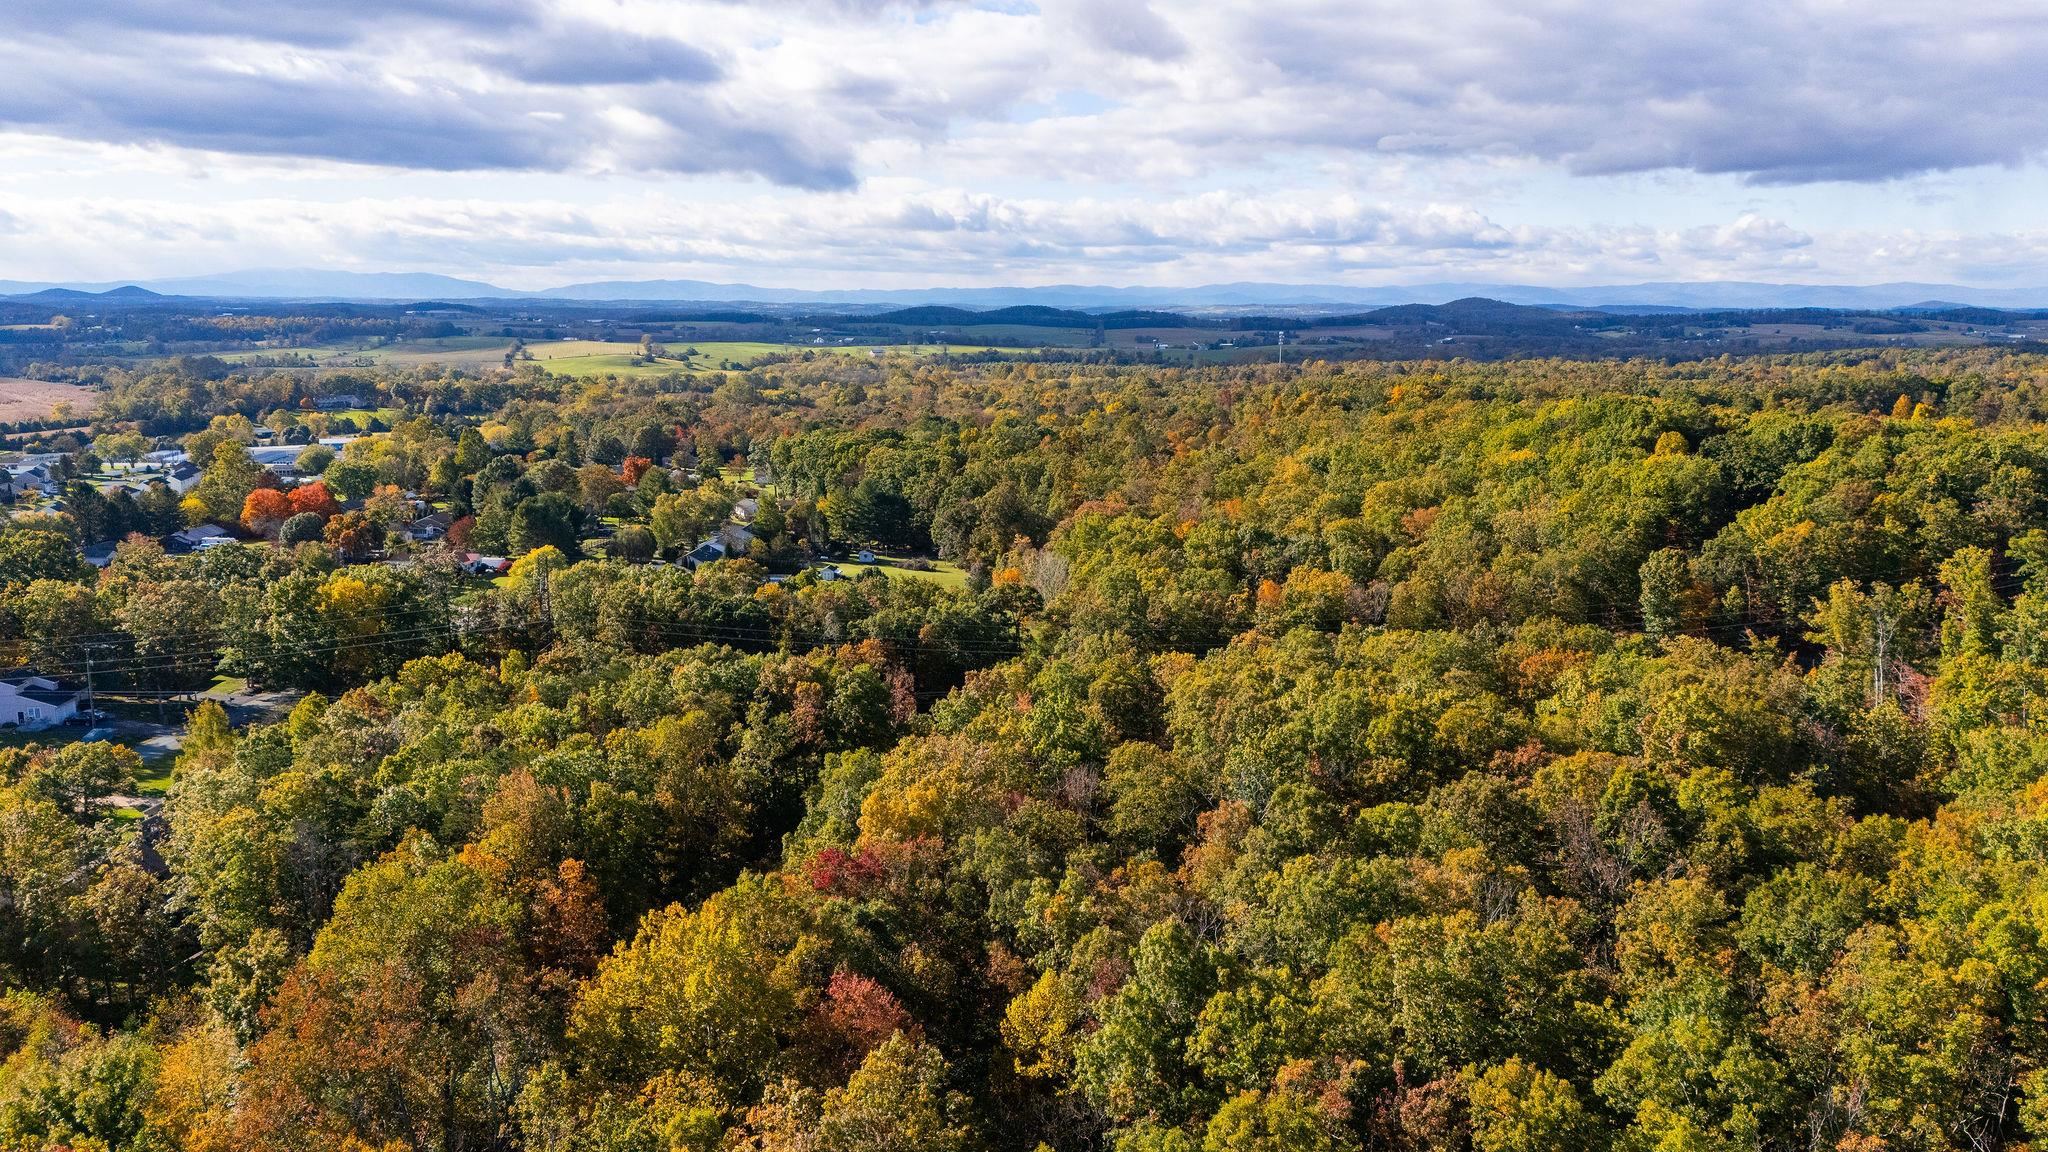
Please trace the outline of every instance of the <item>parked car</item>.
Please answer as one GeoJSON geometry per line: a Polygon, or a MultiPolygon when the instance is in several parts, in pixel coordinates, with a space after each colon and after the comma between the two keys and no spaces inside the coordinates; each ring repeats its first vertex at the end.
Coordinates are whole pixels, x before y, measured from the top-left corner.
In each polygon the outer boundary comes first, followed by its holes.
{"type": "Polygon", "coordinates": [[[87,731],[81,739],[85,742],[112,742],[116,731],[111,727],[96,727],[87,731]]]}

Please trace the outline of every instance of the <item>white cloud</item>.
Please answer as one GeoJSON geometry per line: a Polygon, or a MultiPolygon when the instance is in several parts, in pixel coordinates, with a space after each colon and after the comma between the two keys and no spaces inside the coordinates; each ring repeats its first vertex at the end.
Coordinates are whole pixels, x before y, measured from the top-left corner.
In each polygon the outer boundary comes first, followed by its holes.
{"type": "Polygon", "coordinates": [[[0,251],[0,276],[63,275],[70,260],[112,275],[323,261],[553,279],[550,270],[681,269],[755,280],[874,274],[935,280],[1254,277],[1395,278],[1761,274],[1891,279],[1919,273],[2048,280],[2040,246],[2025,229],[1945,220],[1916,198],[1938,183],[1942,203],[2020,202],[2048,140],[2028,129],[2048,114],[2048,27],[2033,1],[1674,0],[1630,7],[1601,0],[1037,0],[755,0],[13,0],[0,57],[0,201],[15,223],[0,251]],[[1853,224],[1812,207],[1829,186],[1901,190],[1895,206],[1853,224]],[[1670,194],[1613,192],[1630,177],[1682,176],[1670,194]],[[1584,206],[1594,192],[1617,199],[1610,219],[1584,206]]]}
{"type": "MultiPolygon", "coordinates": [[[[1400,283],[1453,280],[1559,283],[1703,279],[1807,279],[1819,267],[1851,280],[1953,278],[1983,241],[1955,234],[1808,233],[1753,215],[1695,228],[1505,226],[1469,205],[1410,207],[1337,196],[1254,196],[1219,191],[1176,199],[1012,199],[958,190],[834,196],[794,195],[709,206],[640,197],[602,203],[386,198],[311,203],[288,199],[242,200],[214,205],[123,199],[54,203],[0,195],[0,219],[31,223],[0,235],[0,266],[36,277],[166,275],[191,270],[193,251],[212,252],[221,267],[297,264],[337,268],[458,270],[512,287],[539,288],[576,279],[686,277],[814,287],[1019,284],[1069,282],[1183,284],[1249,279],[1307,282],[1400,283]]],[[[2048,263],[2048,231],[1991,238],[2010,267],[2048,263]]]]}
{"type": "Polygon", "coordinates": [[[1676,0],[1624,7],[1601,0],[1272,0],[1264,5],[1058,0],[1011,10],[964,4],[808,3],[737,5],[707,0],[374,0],[301,3],[17,0],[0,58],[15,81],[0,122],[91,139],[140,139],[233,152],[306,155],[425,168],[578,169],[592,135],[604,152],[604,109],[624,105],[664,121],[675,145],[620,158],[654,170],[750,172],[796,186],[851,183],[859,150],[907,140],[936,145],[1009,131],[1016,106],[1062,90],[1091,90],[1115,106],[1033,134],[1019,158],[1026,172],[1057,161],[1064,145],[1087,157],[1111,142],[1174,141],[1191,172],[1306,149],[1385,154],[1525,156],[1597,173],[1677,168],[1775,182],[1869,178],[2026,160],[2044,147],[2025,127],[2048,110],[2048,27],[2032,4],[1970,0],[1933,9],[1914,0],[1676,0]],[[534,112],[559,114],[560,130],[535,131],[534,112]]]}

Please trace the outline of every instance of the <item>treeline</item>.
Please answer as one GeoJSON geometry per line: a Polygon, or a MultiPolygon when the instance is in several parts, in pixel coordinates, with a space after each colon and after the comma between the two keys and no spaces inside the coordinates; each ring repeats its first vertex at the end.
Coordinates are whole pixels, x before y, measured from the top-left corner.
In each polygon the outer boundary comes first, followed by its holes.
{"type": "MultiPolygon", "coordinates": [[[[224,621],[205,658],[314,692],[284,720],[235,732],[209,707],[191,723],[156,840],[115,818],[139,764],[102,744],[0,751],[0,1148],[523,1149],[611,1152],[1100,1148],[1134,1152],[2020,1149],[2048,1134],[2042,694],[2048,683],[2048,536],[2042,360],[2024,355],[1887,353],[1715,363],[1344,364],[1182,373],[1066,365],[782,364],[668,393],[602,381],[520,391],[482,416],[432,417],[378,463],[508,517],[609,457],[659,459],[670,474],[747,462],[792,541],[897,543],[971,565],[965,590],[897,575],[773,580],[754,559],[680,569],[531,548],[502,583],[479,586],[436,564],[338,566],[321,548],[225,549],[179,561],[131,544],[104,573],[79,571],[46,522],[0,534],[6,605],[61,598],[78,614],[16,643],[141,642],[131,605],[176,593],[166,618],[224,621]]],[[[709,477],[653,504],[715,521],[722,482],[709,477]]]]}

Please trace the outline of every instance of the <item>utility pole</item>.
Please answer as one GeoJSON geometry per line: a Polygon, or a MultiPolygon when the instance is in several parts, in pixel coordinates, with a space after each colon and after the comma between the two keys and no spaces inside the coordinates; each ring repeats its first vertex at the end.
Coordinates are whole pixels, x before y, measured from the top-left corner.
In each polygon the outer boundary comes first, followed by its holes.
{"type": "Polygon", "coordinates": [[[95,682],[96,660],[96,644],[88,642],[85,646],[86,683],[86,708],[89,724],[95,719],[97,712],[95,682]]]}

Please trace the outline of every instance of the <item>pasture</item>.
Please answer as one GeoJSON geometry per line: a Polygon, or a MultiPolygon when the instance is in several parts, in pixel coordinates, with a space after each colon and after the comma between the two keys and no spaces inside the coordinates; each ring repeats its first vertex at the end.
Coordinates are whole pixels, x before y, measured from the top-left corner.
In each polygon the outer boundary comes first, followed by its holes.
{"type": "Polygon", "coordinates": [[[229,363],[240,363],[258,359],[296,355],[311,359],[317,369],[367,366],[414,366],[433,364],[478,368],[501,364],[505,353],[513,345],[510,339],[497,336],[456,336],[406,340],[383,344],[328,343],[290,347],[265,348],[215,354],[229,363]]]}
{"type": "Polygon", "coordinates": [[[993,344],[955,345],[816,345],[739,341],[671,343],[664,346],[669,355],[657,360],[640,362],[638,343],[565,340],[528,344],[527,349],[532,362],[555,374],[577,376],[617,375],[631,377],[661,376],[676,373],[690,374],[748,367],[770,356],[835,355],[850,356],[967,354],[1005,350],[993,344]]]}
{"type": "Polygon", "coordinates": [[[97,394],[91,389],[67,383],[7,377],[0,377],[0,423],[47,420],[64,414],[83,415],[90,413],[97,403],[97,394]],[[58,412],[61,405],[68,405],[68,413],[58,412]]]}

